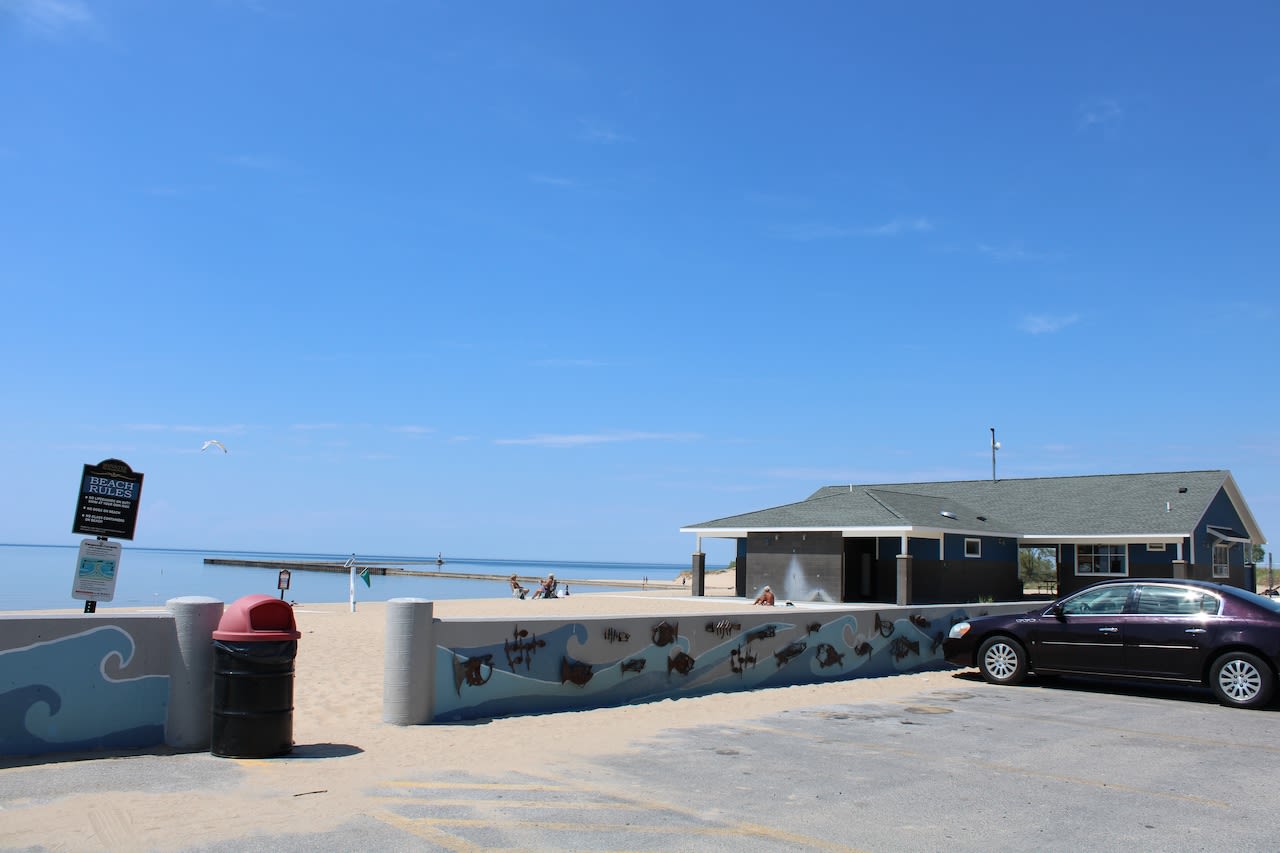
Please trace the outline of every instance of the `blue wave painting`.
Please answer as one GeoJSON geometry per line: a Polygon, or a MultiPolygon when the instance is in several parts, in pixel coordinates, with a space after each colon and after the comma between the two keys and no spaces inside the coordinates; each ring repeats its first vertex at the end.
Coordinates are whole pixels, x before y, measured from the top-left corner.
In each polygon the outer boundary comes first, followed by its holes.
{"type": "Polygon", "coordinates": [[[123,679],[107,674],[127,667],[134,656],[135,640],[119,626],[105,626],[67,637],[0,652],[0,754],[12,755],[154,746],[163,743],[170,682],[168,675],[152,675],[123,679]]]}

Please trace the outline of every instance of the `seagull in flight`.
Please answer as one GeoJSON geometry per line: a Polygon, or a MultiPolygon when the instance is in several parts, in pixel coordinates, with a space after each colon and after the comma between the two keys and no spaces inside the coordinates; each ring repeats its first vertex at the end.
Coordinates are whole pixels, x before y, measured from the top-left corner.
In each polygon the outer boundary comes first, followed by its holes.
{"type": "Polygon", "coordinates": [[[227,452],[227,448],[218,440],[214,439],[210,439],[205,441],[202,446],[201,451],[202,452],[212,447],[216,447],[220,449],[225,453],[227,452]]]}

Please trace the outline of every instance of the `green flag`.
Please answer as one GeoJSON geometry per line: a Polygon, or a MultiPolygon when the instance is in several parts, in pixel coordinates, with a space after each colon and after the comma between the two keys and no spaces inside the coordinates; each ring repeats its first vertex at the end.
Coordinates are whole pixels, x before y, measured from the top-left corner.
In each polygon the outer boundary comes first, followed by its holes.
{"type": "Polygon", "coordinates": [[[369,569],[366,567],[360,570],[359,575],[366,585],[366,586],[371,588],[371,582],[369,569]]]}

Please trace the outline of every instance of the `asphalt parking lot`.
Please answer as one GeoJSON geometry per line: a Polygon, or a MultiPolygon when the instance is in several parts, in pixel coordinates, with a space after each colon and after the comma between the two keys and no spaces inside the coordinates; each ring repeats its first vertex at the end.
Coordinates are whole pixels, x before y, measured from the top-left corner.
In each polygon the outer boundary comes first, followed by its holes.
{"type": "MultiPolygon", "coordinates": [[[[477,767],[463,776],[423,769],[382,779],[351,807],[353,817],[335,830],[317,834],[251,833],[232,842],[188,849],[289,850],[770,850],[962,851],[1019,850],[1278,850],[1276,768],[1280,753],[1280,708],[1248,712],[1220,707],[1204,692],[1058,680],[1012,687],[992,687],[965,670],[931,681],[931,688],[900,699],[807,707],[719,725],[673,726],[656,738],[566,772],[511,773],[500,767],[477,767]]],[[[0,814],[19,798],[57,797],[67,784],[125,790],[225,788],[236,785],[237,763],[198,754],[77,762],[74,775],[58,764],[21,767],[21,792],[0,790],[0,814]],[[193,775],[204,779],[193,787],[182,781],[193,775]]],[[[309,756],[307,760],[340,773],[341,757],[309,756]]]]}
{"type": "Polygon", "coordinates": [[[389,805],[407,830],[427,841],[434,832],[440,845],[567,849],[969,851],[988,850],[1276,850],[1280,845],[1275,815],[1275,770],[1280,754],[1280,711],[1227,710],[1194,690],[1107,686],[1069,680],[997,688],[958,672],[952,685],[901,702],[817,707],[730,725],[673,730],[637,754],[596,766],[586,778],[508,778],[480,773],[467,780],[409,779],[389,805]]]}

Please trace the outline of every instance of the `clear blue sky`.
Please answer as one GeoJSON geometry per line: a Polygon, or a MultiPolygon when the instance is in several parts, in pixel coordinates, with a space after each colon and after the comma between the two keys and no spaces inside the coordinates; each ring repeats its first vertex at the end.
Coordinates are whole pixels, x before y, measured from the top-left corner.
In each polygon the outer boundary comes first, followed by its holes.
{"type": "MultiPolygon", "coordinates": [[[[1230,468],[1266,534],[1280,535],[1280,411],[1275,352],[1280,329],[1280,8],[1271,2],[1138,4],[910,3],[524,3],[0,0],[0,263],[5,479],[0,541],[68,544],[81,465],[118,456],[146,475],[135,546],[687,562],[695,542],[679,526],[798,500],[824,484],[989,477],[989,427],[997,427],[1002,477],[1230,468]],[[213,437],[231,452],[199,451],[213,437]]],[[[728,550],[708,541],[709,561],[726,562],[728,550]]]]}

